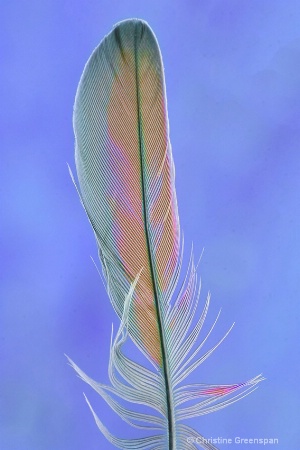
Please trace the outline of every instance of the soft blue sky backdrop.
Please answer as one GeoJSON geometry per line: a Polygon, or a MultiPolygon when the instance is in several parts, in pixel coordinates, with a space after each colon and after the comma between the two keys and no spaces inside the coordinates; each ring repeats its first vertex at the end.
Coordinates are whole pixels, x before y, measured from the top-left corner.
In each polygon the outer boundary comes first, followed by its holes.
{"type": "Polygon", "coordinates": [[[191,424],[207,437],[279,437],[278,450],[299,448],[299,329],[300,129],[300,3],[296,0],[172,0],[130,1],[12,0],[1,4],[1,106],[0,113],[1,139],[0,190],[1,200],[0,407],[0,448],[6,450],[92,450],[113,448],[99,432],[83,399],[82,390],[86,393],[106,425],[121,437],[127,435],[126,426],[113,415],[101,399],[79,380],[66,362],[65,352],[84,370],[99,381],[106,381],[111,323],[118,323],[89,255],[97,258],[94,237],[69,177],[66,161],[74,168],[73,155],[72,107],[77,86],[83,67],[94,48],[119,20],[136,16],[147,20],[157,35],[165,66],[171,137],[176,169],[176,182],[181,223],[185,236],[187,254],[193,240],[196,257],[206,247],[199,270],[203,281],[203,298],[209,288],[212,293],[212,305],[208,321],[212,322],[220,307],[223,313],[212,344],[235,321],[236,325],[229,338],[198,371],[198,382],[229,383],[243,381],[261,372],[268,378],[254,394],[229,408],[196,420],[191,424]]]}

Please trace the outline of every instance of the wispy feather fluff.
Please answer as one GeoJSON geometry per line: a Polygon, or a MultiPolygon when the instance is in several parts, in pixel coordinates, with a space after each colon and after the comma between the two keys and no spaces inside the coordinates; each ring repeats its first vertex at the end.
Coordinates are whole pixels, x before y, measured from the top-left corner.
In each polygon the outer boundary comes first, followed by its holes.
{"type": "Polygon", "coordinates": [[[132,19],[119,23],[94,51],[87,63],[78,87],[74,110],[74,126],[76,142],[76,165],[80,188],[80,197],[96,237],[109,297],[121,321],[119,329],[111,343],[109,370],[110,386],[95,382],[70,361],[80,377],[96,390],[114,411],[130,425],[147,430],[149,434],[142,438],[122,439],[111,434],[92,410],[97,425],[110,442],[120,449],[184,450],[197,448],[214,449],[213,445],[200,438],[199,433],[184,424],[183,420],[218,410],[249,394],[262,378],[258,376],[244,383],[225,385],[184,384],[186,379],[218,346],[229,332],[207,352],[201,354],[202,348],[214,327],[217,319],[206,336],[200,336],[209,305],[209,295],[198,319],[197,310],[200,288],[192,256],[182,288],[176,289],[181,270],[182,250],[174,178],[174,168],[169,133],[163,65],[157,40],[149,26],[141,20],[132,19]],[[153,371],[129,359],[123,352],[123,346],[128,336],[152,363],[153,371]],[[147,414],[128,409],[117,397],[132,403],[145,405],[153,409],[153,414],[147,414]]]}

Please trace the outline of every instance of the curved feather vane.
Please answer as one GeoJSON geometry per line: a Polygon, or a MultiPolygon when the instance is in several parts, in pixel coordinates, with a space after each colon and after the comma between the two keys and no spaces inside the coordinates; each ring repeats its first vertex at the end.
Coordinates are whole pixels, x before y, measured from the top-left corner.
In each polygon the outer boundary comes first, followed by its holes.
{"type": "MultiPolygon", "coordinates": [[[[220,409],[248,394],[262,378],[257,377],[245,383],[229,385],[182,385],[183,381],[217,348],[224,338],[202,356],[197,357],[217,322],[199,343],[199,336],[208,310],[209,296],[200,316],[196,321],[196,314],[200,289],[192,256],[184,284],[175,296],[175,291],[181,268],[182,254],[175,188],[175,176],[169,136],[163,65],[157,40],[149,26],[141,20],[131,19],[119,23],[94,51],[87,63],[78,87],[74,110],[74,126],[76,142],[76,163],[81,199],[95,234],[110,299],[121,320],[121,325],[112,344],[109,369],[111,386],[105,386],[92,380],[70,360],[80,377],[93,387],[120,417],[132,426],[147,429],[155,429],[159,433],[144,438],[128,440],[116,438],[108,431],[93,411],[97,425],[110,442],[121,449],[195,449],[198,433],[178,421],[220,409]],[[121,350],[128,335],[156,368],[153,372],[127,358],[121,350]],[[154,414],[144,414],[129,410],[116,400],[116,396],[133,403],[142,404],[154,409],[154,414]],[[188,401],[187,407],[179,406],[188,401]]],[[[215,447],[201,439],[200,447],[211,450],[215,447]]]]}
{"type": "Polygon", "coordinates": [[[179,227],[174,180],[173,162],[168,134],[168,124],[162,63],[158,44],[151,30],[144,22],[131,20],[122,23],[111,32],[94,52],[87,64],[80,82],[75,103],[74,124],[76,139],[76,163],[83,201],[95,232],[112,302],[117,312],[121,317],[125,298],[131,283],[139,271],[143,269],[134,297],[133,318],[134,324],[129,330],[135,340],[152,359],[161,365],[162,359],[160,316],[159,308],[167,298],[176,274],[179,245],[179,227]]]}

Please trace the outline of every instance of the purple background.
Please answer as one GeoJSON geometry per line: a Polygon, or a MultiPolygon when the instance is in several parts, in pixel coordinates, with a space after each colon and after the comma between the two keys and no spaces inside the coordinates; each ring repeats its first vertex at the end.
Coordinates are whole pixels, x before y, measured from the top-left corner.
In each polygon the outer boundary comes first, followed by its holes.
{"type": "Polygon", "coordinates": [[[69,176],[66,161],[74,168],[73,153],[72,107],[78,82],[85,63],[94,48],[119,20],[136,16],[147,20],[157,35],[165,65],[171,137],[176,169],[176,183],[181,223],[186,243],[186,259],[193,240],[196,258],[206,248],[200,267],[203,284],[203,299],[208,288],[212,293],[212,304],[208,322],[212,322],[220,307],[222,312],[216,334],[209,340],[212,346],[235,320],[234,330],[221,347],[198,371],[198,382],[233,383],[246,380],[261,372],[268,378],[254,394],[224,410],[189,422],[206,437],[279,437],[279,449],[299,448],[299,357],[296,351],[299,323],[300,133],[300,3],[296,0],[244,0],[128,1],[14,0],[1,3],[1,163],[0,167],[1,191],[0,382],[0,448],[6,450],[91,450],[112,448],[97,428],[82,395],[84,390],[107,427],[122,437],[135,434],[110,411],[101,398],[79,379],[67,364],[64,353],[68,354],[80,367],[97,380],[106,382],[111,322],[118,323],[90,257],[98,258],[94,238],[69,176]]]}

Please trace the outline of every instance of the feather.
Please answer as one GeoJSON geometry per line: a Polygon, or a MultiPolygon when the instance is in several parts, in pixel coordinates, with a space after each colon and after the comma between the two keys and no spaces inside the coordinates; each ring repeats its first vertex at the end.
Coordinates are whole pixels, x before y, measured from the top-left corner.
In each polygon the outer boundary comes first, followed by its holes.
{"type": "MultiPolygon", "coordinates": [[[[154,434],[138,439],[121,439],[112,435],[101,422],[87,400],[99,428],[111,443],[120,449],[195,449],[199,434],[179,421],[220,409],[253,391],[262,377],[258,376],[245,383],[229,385],[183,385],[184,380],[216,349],[227,335],[204,354],[198,356],[214,327],[217,319],[206,336],[199,339],[210,301],[209,295],[198,319],[196,318],[200,289],[194,262],[191,255],[188,271],[181,288],[177,288],[181,269],[183,247],[181,243],[175,186],[175,174],[170,142],[163,64],[157,40],[146,22],[136,19],[119,22],[94,51],[86,65],[77,90],[74,109],[75,156],[79,185],[79,194],[95,235],[110,300],[121,321],[119,329],[111,344],[109,369],[110,387],[96,382],[84,373],[73,361],[69,360],[79,376],[95,390],[121,418],[134,427],[156,430],[154,434]],[[123,347],[129,336],[154,366],[152,371],[124,356],[123,347]],[[121,400],[144,405],[153,409],[154,414],[142,414],[124,407],[121,400]]],[[[216,448],[202,439],[200,446],[205,449],[216,448]]]]}

